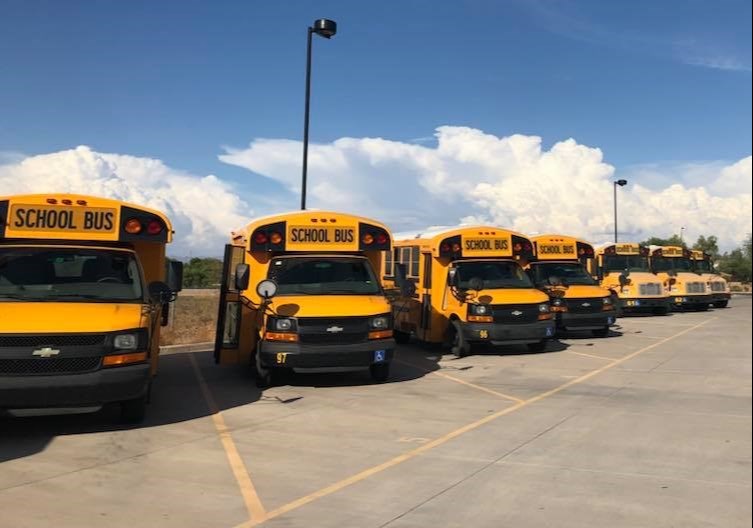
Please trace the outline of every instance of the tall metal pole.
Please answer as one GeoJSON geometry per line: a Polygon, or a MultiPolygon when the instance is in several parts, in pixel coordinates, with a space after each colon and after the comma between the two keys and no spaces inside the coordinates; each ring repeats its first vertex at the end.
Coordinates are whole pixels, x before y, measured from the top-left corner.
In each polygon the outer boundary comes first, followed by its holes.
{"type": "Polygon", "coordinates": [[[301,210],[306,210],[307,177],[308,153],[309,131],[310,96],[311,78],[312,46],[312,36],[314,29],[309,26],[307,37],[307,55],[306,76],[305,99],[304,122],[303,152],[302,175],[301,202],[301,210]]]}
{"type": "Polygon", "coordinates": [[[614,239],[615,245],[618,241],[618,227],[617,220],[618,222],[617,213],[617,183],[613,181],[614,195],[614,239]]]}

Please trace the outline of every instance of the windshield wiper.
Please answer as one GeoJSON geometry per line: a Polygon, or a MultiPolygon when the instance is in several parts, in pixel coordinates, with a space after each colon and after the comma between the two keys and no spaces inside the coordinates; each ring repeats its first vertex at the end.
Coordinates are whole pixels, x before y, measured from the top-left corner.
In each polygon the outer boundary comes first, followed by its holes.
{"type": "Polygon", "coordinates": [[[61,294],[56,294],[45,297],[45,299],[50,300],[58,299],[63,298],[78,298],[95,300],[106,300],[98,295],[85,294],[59,293],[61,294]]]}
{"type": "Polygon", "coordinates": [[[19,294],[3,293],[5,294],[0,294],[0,299],[24,300],[28,300],[29,298],[25,296],[17,295],[19,294]]]}

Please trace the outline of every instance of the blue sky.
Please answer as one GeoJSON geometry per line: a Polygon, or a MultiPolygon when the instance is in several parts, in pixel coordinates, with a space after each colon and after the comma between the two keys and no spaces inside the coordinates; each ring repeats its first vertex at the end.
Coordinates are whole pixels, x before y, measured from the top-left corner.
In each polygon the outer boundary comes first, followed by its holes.
{"type": "Polygon", "coordinates": [[[311,141],[327,143],[343,137],[381,137],[404,143],[435,145],[435,128],[444,125],[471,127],[499,137],[515,134],[542,136],[544,150],[572,136],[579,144],[602,149],[605,161],[621,171],[676,167],[688,163],[731,164],[751,154],[751,5],[749,1],[538,1],[532,0],[439,2],[434,0],[368,2],[336,1],[104,1],[100,2],[4,0],[0,6],[0,154],[6,158],[50,153],[88,144],[94,151],[160,159],[170,167],[200,175],[213,174],[246,190],[262,184],[282,193],[283,185],[217,159],[226,146],[245,149],[256,138],[301,139],[306,27],[317,17],[336,19],[340,30],[333,40],[315,39],[311,141]]]}

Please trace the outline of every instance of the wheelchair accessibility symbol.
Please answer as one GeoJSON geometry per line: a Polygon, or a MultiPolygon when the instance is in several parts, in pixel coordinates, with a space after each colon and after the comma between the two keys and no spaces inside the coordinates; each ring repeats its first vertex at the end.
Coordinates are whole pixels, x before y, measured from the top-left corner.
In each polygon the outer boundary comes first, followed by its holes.
{"type": "Polygon", "coordinates": [[[378,350],[374,352],[374,362],[381,362],[385,361],[386,355],[386,351],[382,350],[378,350]]]}
{"type": "Polygon", "coordinates": [[[549,337],[553,336],[554,334],[554,329],[551,327],[547,327],[546,332],[546,336],[549,337]]]}

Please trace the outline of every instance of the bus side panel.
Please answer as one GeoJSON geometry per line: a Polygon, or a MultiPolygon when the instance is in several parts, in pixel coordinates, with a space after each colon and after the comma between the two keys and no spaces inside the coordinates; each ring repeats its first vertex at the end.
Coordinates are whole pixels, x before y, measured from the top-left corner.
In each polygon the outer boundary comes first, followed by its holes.
{"type": "MultiPolygon", "coordinates": [[[[146,285],[156,281],[165,282],[166,258],[166,249],[164,244],[159,244],[151,242],[135,242],[134,248],[140,260],[144,273],[146,285]]],[[[161,327],[157,313],[151,314],[145,312],[145,316],[142,320],[142,325],[151,329],[150,356],[151,367],[150,370],[152,377],[157,373],[160,347],[160,343],[161,327]]]]}

